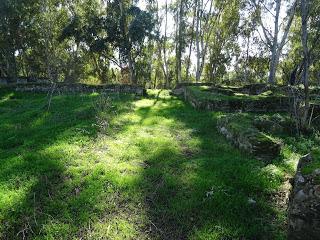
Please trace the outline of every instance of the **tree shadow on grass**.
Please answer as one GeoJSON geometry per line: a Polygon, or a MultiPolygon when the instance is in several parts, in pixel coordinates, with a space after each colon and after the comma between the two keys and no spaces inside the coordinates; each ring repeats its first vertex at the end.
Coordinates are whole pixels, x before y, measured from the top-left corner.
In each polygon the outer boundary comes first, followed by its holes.
{"type": "MultiPolygon", "coordinates": [[[[110,138],[120,141],[119,146],[124,149],[116,163],[119,167],[116,172],[96,154],[98,131],[92,105],[95,96],[78,97],[74,96],[56,96],[49,114],[38,110],[42,106],[45,98],[17,94],[10,100],[0,103],[2,121],[0,127],[0,176],[1,196],[8,196],[0,202],[0,239],[15,239],[19,238],[34,239],[48,238],[55,239],[94,239],[105,238],[132,239],[136,238],[169,239],[273,239],[279,236],[279,224],[273,220],[278,220],[277,211],[268,201],[267,197],[277,185],[276,176],[269,176],[269,172],[262,163],[238,151],[229,145],[215,130],[215,122],[217,114],[196,111],[181,101],[159,96],[146,99],[146,104],[139,105],[139,101],[135,102],[135,112],[131,106],[133,98],[113,99],[119,106],[109,133],[110,138]],[[257,201],[255,205],[248,204],[248,197],[257,201]],[[127,137],[126,145],[121,145],[127,137]],[[131,149],[137,150],[131,155],[131,149]],[[115,235],[108,235],[112,230],[115,235]]],[[[114,156],[108,156],[113,160],[114,156]]]]}
{"type": "MultiPolygon", "coordinates": [[[[84,238],[83,229],[88,228],[88,223],[96,219],[108,209],[112,212],[115,203],[114,192],[118,191],[110,176],[107,176],[105,169],[96,164],[98,156],[92,156],[90,152],[86,152],[86,144],[93,144],[98,135],[95,114],[92,104],[96,100],[97,95],[73,96],[55,96],[49,113],[43,110],[46,100],[45,95],[6,93],[0,99],[7,98],[1,102],[0,147],[0,239],[32,239],[37,238],[59,239],[84,238]]],[[[123,104],[130,105],[132,97],[127,96],[114,101],[123,104]]],[[[118,109],[119,114],[127,109],[118,109]]]]}
{"type": "MultiPolygon", "coordinates": [[[[161,117],[179,122],[181,129],[173,129],[171,137],[177,141],[179,146],[178,150],[172,146],[170,141],[162,143],[154,154],[145,155],[145,160],[148,164],[144,172],[144,186],[150,219],[153,239],[185,239],[189,238],[202,239],[272,239],[284,237],[285,233],[282,216],[271,202],[269,197],[281,183],[280,176],[269,176],[271,170],[256,159],[233,148],[217,133],[215,125],[217,114],[197,111],[178,100],[172,100],[171,105],[166,105],[167,99],[163,102],[158,99],[159,108],[154,111],[154,106],[146,107],[136,110],[143,120],[152,116],[161,117]],[[187,129],[188,138],[184,137],[179,138],[179,134],[187,129]],[[254,202],[250,202],[251,198],[254,202]]],[[[145,143],[141,152],[156,146],[151,142],[145,143]]]]}

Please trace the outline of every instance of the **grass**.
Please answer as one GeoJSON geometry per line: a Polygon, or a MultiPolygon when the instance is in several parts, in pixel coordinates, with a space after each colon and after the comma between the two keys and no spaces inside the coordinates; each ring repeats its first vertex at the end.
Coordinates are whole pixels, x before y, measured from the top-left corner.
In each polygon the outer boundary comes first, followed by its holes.
{"type": "MultiPolygon", "coordinates": [[[[320,149],[318,148],[314,148],[312,152],[312,162],[306,165],[302,168],[302,173],[307,175],[308,174],[312,174],[315,169],[320,169],[320,149]]],[[[320,178],[319,176],[315,179],[317,183],[320,183],[320,178]]]]}
{"type": "Polygon", "coordinates": [[[296,161],[291,158],[290,151],[284,152],[284,158],[271,165],[266,165],[250,156],[232,147],[216,130],[216,121],[220,114],[212,112],[198,111],[180,100],[170,96],[167,91],[158,92],[150,91],[148,98],[139,98],[129,95],[110,95],[111,105],[103,114],[95,107],[101,96],[97,94],[54,96],[50,110],[46,110],[47,97],[41,94],[19,93],[6,89],[0,89],[0,239],[219,239],[286,239],[286,215],[285,208],[279,206],[273,198],[285,180],[285,176],[292,173],[296,161]],[[250,197],[255,200],[257,204],[249,204],[250,197]]]}

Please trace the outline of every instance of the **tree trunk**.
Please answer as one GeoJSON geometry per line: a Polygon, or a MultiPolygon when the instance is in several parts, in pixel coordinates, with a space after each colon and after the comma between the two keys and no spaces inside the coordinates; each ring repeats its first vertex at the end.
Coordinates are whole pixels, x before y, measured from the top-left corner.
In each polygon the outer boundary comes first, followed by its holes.
{"type": "Polygon", "coordinates": [[[244,82],[247,83],[248,83],[249,75],[249,56],[250,40],[250,33],[247,37],[247,47],[246,51],[245,70],[244,82]]]}
{"type": "Polygon", "coordinates": [[[189,53],[187,62],[186,71],[186,81],[189,81],[189,74],[191,62],[192,44],[193,46],[194,36],[194,29],[196,20],[197,12],[197,0],[195,0],[194,2],[195,6],[194,4],[194,9],[192,25],[191,38],[189,48],[189,53]]]}
{"type": "Polygon", "coordinates": [[[271,58],[270,63],[270,67],[269,78],[268,80],[269,84],[275,84],[276,80],[277,59],[278,43],[279,25],[279,19],[281,3],[281,0],[276,0],[276,9],[274,27],[274,34],[272,44],[271,58]]]}
{"type": "MultiPolygon", "coordinates": [[[[213,26],[210,26],[210,22],[212,15],[213,1],[210,2],[210,5],[208,13],[205,19],[204,19],[203,12],[205,11],[206,5],[204,8],[203,4],[203,0],[200,0],[200,4],[198,5],[197,18],[196,37],[197,59],[196,80],[196,82],[199,82],[203,71],[205,62],[205,58],[207,54],[208,44],[213,30],[213,26]],[[202,23],[203,18],[205,21],[202,23]]],[[[214,17],[219,18],[220,14],[221,9],[219,9],[219,13],[214,17]]]]}
{"type": "Polygon", "coordinates": [[[270,63],[270,67],[269,74],[268,83],[273,85],[274,84],[276,83],[276,74],[277,66],[279,61],[279,57],[277,57],[277,51],[278,50],[274,49],[272,51],[270,63]]]}
{"type": "Polygon", "coordinates": [[[128,62],[129,68],[130,82],[134,85],[136,85],[137,84],[137,80],[135,75],[134,64],[131,54],[131,49],[130,52],[128,54],[128,62]]]}
{"type": "Polygon", "coordinates": [[[167,33],[168,15],[168,5],[167,0],[166,0],[165,7],[165,30],[163,44],[163,66],[165,70],[165,81],[166,87],[169,87],[169,83],[168,68],[166,46],[167,48],[167,33]]]}
{"type": "Polygon", "coordinates": [[[200,80],[200,61],[201,57],[200,48],[200,29],[199,31],[201,16],[200,12],[202,7],[201,7],[203,0],[198,0],[201,2],[196,1],[196,6],[195,6],[197,10],[196,19],[196,55],[197,60],[196,67],[196,82],[199,82],[200,80]]]}
{"type": "Polygon", "coordinates": [[[178,31],[177,47],[176,54],[176,67],[177,83],[180,83],[181,81],[181,77],[182,59],[182,49],[183,41],[182,37],[183,31],[183,24],[184,8],[183,6],[184,0],[180,0],[179,12],[177,17],[178,31]]]}
{"type": "MultiPolygon", "coordinates": [[[[283,22],[279,25],[279,21],[281,6],[281,0],[275,0],[276,5],[274,19],[274,30],[273,34],[269,32],[267,28],[264,25],[260,15],[260,22],[266,42],[266,44],[270,51],[270,65],[268,81],[271,85],[276,83],[276,72],[279,61],[280,56],[283,48],[286,43],[289,31],[295,15],[295,11],[297,4],[297,0],[293,0],[295,1],[288,11],[288,16],[289,18],[286,24],[283,22]],[[285,25],[282,36],[279,42],[279,30],[281,25],[285,25]]],[[[261,10],[261,6],[253,0],[254,5],[255,4],[256,8],[261,10]]],[[[268,12],[271,12],[273,10],[267,9],[268,12]]]]}
{"type": "Polygon", "coordinates": [[[302,123],[303,127],[306,127],[309,114],[310,103],[309,100],[309,58],[308,41],[308,29],[307,31],[308,18],[309,0],[301,0],[301,16],[302,20],[301,31],[301,39],[302,43],[304,60],[303,65],[303,69],[302,80],[304,87],[304,94],[305,100],[304,98],[305,103],[304,108],[304,114],[302,123]]]}
{"type": "Polygon", "coordinates": [[[11,52],[10,50],[8,61],[8,77],[15,82],[17,79],[17,66],[15,54],[13,49],[11,52]]]}

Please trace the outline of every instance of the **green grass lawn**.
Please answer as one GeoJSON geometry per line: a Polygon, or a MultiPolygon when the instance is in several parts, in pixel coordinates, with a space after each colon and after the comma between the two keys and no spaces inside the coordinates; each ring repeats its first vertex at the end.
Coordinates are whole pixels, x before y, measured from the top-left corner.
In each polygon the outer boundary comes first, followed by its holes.
{"type": "Polygon", "coordinates": [[[232,147],[216,130],[216,121],[219,113],[199,111],[169,95],[167,91],[153,92],[146,98],[139,98],[129,95],[110,95],[111,107],[104,109],[100,102],[105,99],[97,94],[55,96],[47,112],[47,95],[26,93],[18,93],[5,89],[0,89],[0,239],[267,239],[285,239],[286,231],[286,217],[285,208],[276,203],[278,191],[288,174],[292,174],[294,161],[284,158],[271,165],[266,166],[261,162],[232,147]],[[252,204],[247,199],[254,199],[257,204],[252,204]]]}

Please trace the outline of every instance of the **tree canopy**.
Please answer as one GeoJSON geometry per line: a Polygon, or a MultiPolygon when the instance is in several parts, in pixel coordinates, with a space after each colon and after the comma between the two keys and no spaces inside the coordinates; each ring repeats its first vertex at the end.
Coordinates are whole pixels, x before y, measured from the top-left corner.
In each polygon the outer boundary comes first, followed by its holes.
{"type": "MultiPolygon", "coordinates": [[[[239,1],[201,0],[134,1],[122,0],[79,0],[75,1],[55,0],[3,0],[0,4],[0,77],[16,78],[17,76],[49,78],[54,81],[101,83],[128,83],[139,84],[149,87],[172,87],[181,82],[203,82],[235,84],[243,84],[259,82],[287,84],[295,71],[297,71],[297,82],[301,81],[302,63],[304,58],[301,37],[302,16],[301,12],[302,0],[279,0],[275,1],[243,0],[239,1]]],[[[309,48],[310,82],[314,84],[320,83],[319,46],[319,14],[320,1],[307,1],[306,27],[308,34],[307,43],[309,48]]]]}

